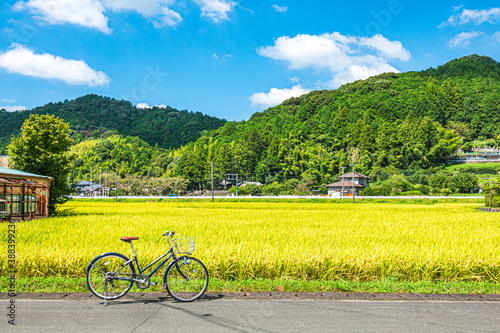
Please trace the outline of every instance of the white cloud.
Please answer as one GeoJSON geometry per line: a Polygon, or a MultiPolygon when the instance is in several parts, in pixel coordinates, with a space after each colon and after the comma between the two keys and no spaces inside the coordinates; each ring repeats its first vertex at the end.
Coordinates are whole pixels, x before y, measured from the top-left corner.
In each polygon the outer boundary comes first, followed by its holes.
{"type": "Polygon", "coordinates": [[[379,52],[385,56],[392,59],[398,59],[404,61],[408,61],[411,56],[410,52],[403,47],[401,41],[390,41],[381,35],[379,34],[369,38],[364,37],[359,39],[359,43],[362,45],[365,45],[379,52]]]}
{"type": "Polygon", "coordinates": [[[493,24],[500,20],[500,8],[492,8],[488,9],[476,10],[471,10],[465,9],[460,13],[451,16],[447,21],[440,24],[439,27],[448,26],[446,25],[457,26],[466,24],[471,23],[479,25],[486,22],[493,24]]]}
{"type": "MultiPolygon", "coordinates": [[[[106,11],[120,12],[133,11],[138,13],[149,20],[157,28],[170,27],[174,27],[182,23],[183,19],[180,13],[170,8],[173,6],[184,6],[184,2],[176,0],[60,0],[19,0],[14,4],[13,9],[18,11],[25,10],[29,11],[35,17],[51,24],[73,24],[95,29],[99,30],[107,34],[112,33],[108,25],[108,18],[105,14],[106,11]]],[[[237,2],[229,0],[194,0],[195,3],[200,6],[201,15],[210,18],[215,22],[219,22],[223,20],[229,20],[228,13],[233,10],[235,6],[239,5],[237,2]]]]}
{"type": "Polygon", "coordinates": [[[136,107],[139,109],[148,109],[152,107],[150,106],[146,103],[138,103],[136,107]]]}
{"type": "Polygon", "coordinates": [[[7,103],[12,104],[13,102],[14,104],[16,100],[14,99],[10,99],[2,98],[1,101],[7,103]]]}
{"type": "Polygon", "coordinates": [[[108,18],[103,14],[107,9],[116,12],[134,11],[151,20],[153,24],[156,28],[161,28],[167,26],[171,27],[176,26],[182,22],[182,18],[180,14],[168,7],[176,1],[172,0],[142,0],[142,1],[130,0],[29,0],[25,2],[21,0],[16,3],[13,8],[16,10],[28,10],[37,17],[51,24],[63,24],[68,23],[96,29],[108,34],[112,31],[108,26],[108,18]]]}
{"type": "Polygon", "coordinates": [[[161,108],[165,108],[168,107],[164,104],[157,105],[151,106],[150,106],[146,103],[138,103],[136,107],[139,109],[149,109],[155,107],[161,108]]]}
{"type": "Polygon", "coordinates": [[[8,112],[21,111],[27,110],[28,109],[24,106],[16,105],[18,106],[0,106],[0,110],[4,109],[8,112]]]}
{"type": "Polygon", "coordinates": [[[194,0],[200,6],[201,12],[201,16],[204,16],[210,18],[215,22],[219,22],[222,20],[229,20],[228,14],[238,3],[233,1],[225,0],[194,0]]]}
{"type": "Polygon", "coordinates": [[[271,6],[276,12],[285,13],[288,9],[288,7],[283,5],[282,6],[275,4],[271,6]]]}
{"type": "Polygon", "coordinates": [[[271,88],[268,93],[255,93],[249,98],[252,102],[252,106],[260,106],[264,108],[275,106],[292,97],[297,97],[307,93],[311,91],[302,87],[299,83],[290,89],[284,88],[286,89],[271,88]]]}
{"type": "Polygon", "coordinates": [[[114,12],[129,11],[135,11],[146,17],[156,16],[160,11],[163,1],[153,0],[143,0],[139,1],[135,0],[102,0],[103,4],[109,9],[113,10],[114,12]]]}
{"type": "Polygon", "coordinates": [[[218,60],[219,58],[219,56],[214,52],[212,56],[214,58],[218,60]]]}
{"type": "Polygon", "coordinates": [[[480,32],[473,31],[471,32],[463,32],[458,34],[449,40],[448,45],[450,47],[465,47],[469,45],[470,45],[470,40],[479,36],[480,32]]]}
{"type": "Polygon", "coordinates": [[[293,77],[288,80],[293,83],[298,83],[302,81],[299,77],[293,77]]]}
{"type": "Polygon", "coordinates": [[[97,29],[107,34],[112,31],[108,26],[108,18],[102,13],[106,10],[100,1],[96,0],[80,0],[76,1],[72,0],[30,0],[26,2],[18,1],[13,7],[14,10],[20,10],[27,9],[38,18],[52,24],[63,24],[67,23],[79,25],[84,27],[97,29]]]}
{"type": "Polygon", "coordinates": [[[27,76],[45,79],[52,79],[61,80],[71,85],[103,86],[109,83],[109,77],[101,71],[92,70],[84,61],[67,59],[49,54],[35,54],[30,50],[19,44],[13,44],[10,50],[0,54],[0,67],[5,69],[10,73],[15,73],[27,76]]]}
{"type": "Polygon", "coordinates": [[[398,41],[391,41],[379,34],[369,38],[365,37],[346,36],[336,32],[331,34],[313,35],[298,35],[294,37],[282,36],[275,40],[274,46],[267,46],[259,48],[257,52],[261,55],[272,59],[287,62],[289,69],[305,69],[309,68],[319,70],[328,69],[334,77],[327,85],[331,87],[337,87],[341,84],[350,82],[385,72],[400,72],[387,63],[391,60],[408,61],[412,54],[398,41]]]}
{"type": "Polygon", "coordinates": [[[498,32],[497,32],[491,37],[495,38],[500,44],[500,31],[498,32]]]}
{"type": "Polygon", "coordinates": [[[174,11],[167,7],[162,7],[160,10],[161,15],[159,16],[157,20],[153,21],[153,24],[155,28],[162,28],[166,26],[170,27],[174,27],[180,24],[183,20],[180,14],[179,13],[174,11]]]}

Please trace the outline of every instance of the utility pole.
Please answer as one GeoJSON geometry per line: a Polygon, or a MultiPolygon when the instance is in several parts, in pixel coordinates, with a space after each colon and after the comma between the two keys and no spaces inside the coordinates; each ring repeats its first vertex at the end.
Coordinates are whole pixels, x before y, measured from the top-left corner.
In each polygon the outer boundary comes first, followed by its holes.
{"type": "Polygon", "coordinates": [[[101,197],[102,193],[102,186],[101,188],[102,184],[101,180],[102,178],[101,179],[102,173],[102,167],[100,167],[99,178],[99,194],[101,197]]]}
{"type": "Polygon", "coordinates": [[[92,180],[92,166],[90,169],[90,174],[89,189],[89,197],[92,196],[92,184],[91,186],[92,180]]]}
{"type": "Polygon", "coordinates": [[[343,198],[344,190],[344,171],[345,167],[341,167],[342,171],[342,186],[341,199],[343,198]]]}
{"type": "Polygon", "coordinates": [[[238,196],[238,174],[236,174],[236,196],[238,196]]]}
{"type": "Polygon", "coordinates": [[[107,195],[109,198],[109,190],[107,184],[108,186],[107,182],[108,178],[108,168],[106,165],[106,170],[105,183],[105,187],[107,190],[107,195]]]}
{"type": "Polygon", "coordinates": [[[118,185],[118,168],[116,168],[115,181],[115,202],[117,202],[118,185]]]}
{"type": "Polygon", "coordinates": [[[211,182],[212,198],[212,202],[214,202],[214,190],[213,173],[213,168],[214,164],[215,163],[211,162],[211,182]]]}
{"type": "Polygon", "coordinates": [[[353,154],[353,158],[352,175],[352,185],[353,199],[353,203],[355,203],[355,192],[354,175],[354,165],[355,163],[354,156],[353,154]]]}

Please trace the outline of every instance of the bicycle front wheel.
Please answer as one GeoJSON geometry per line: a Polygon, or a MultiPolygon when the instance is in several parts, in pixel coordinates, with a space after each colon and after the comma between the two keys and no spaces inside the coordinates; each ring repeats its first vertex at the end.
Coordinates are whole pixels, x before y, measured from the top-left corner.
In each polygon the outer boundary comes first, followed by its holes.
{"type": "Polygon", "coordinates": [[[96,258],[90,265],[87,274],[87,283],[89,288],[94,295],[102,299],[111,300],[119,298],[125,295],[130,289],[133,283],[131,280],[135,274],[135,269],[131,263],[124,265],[129,259],[120,253],[109,253],[96,258]]]}
{"type": "Polygon", "coordinates": [[[168,266],[164,276],[164,280],[168,293],[175,299],[181,302],[190,302],[199,299],[205,292],[207,288],[209,278],[207,269],[200,260],[190,257],[182,257],[177,259],[177,266],[175,261],[168,266]]]}

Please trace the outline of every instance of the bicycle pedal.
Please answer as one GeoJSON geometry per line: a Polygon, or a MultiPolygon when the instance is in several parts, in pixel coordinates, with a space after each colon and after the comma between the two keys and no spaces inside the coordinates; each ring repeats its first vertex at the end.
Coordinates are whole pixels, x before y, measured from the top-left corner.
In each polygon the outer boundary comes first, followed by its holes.
{"type": "Polygon", "coordinates": [[[155,282],[151,282],[151,285],[156,286],[158,284],[155,282]]]}

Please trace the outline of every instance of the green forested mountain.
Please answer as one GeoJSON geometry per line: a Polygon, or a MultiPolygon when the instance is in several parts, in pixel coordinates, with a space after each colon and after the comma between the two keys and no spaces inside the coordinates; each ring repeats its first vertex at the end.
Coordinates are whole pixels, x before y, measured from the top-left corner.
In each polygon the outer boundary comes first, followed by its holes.
{"type": "MultiPolygon", "coordinates": [[[[479,139],[498,146],[500,138],[500,64],[489,57],[473,55],[454,60],[435,69],[397,74],[387,73],[344,85],[335,90],[315,91],[299,97],[286,100],[282,104],[254,114],[248,121],[228,122],[196,113],[167,109],[138,110],[129,103],[90,95],[68,102],[47,105],[29,112],[56,114],[70,122],[78,140],[72,150],[74,157],[72,178],[76,180],[87,179],[90,169],[117,170],[121,176],[132,175],[143,177],[184,177],[199,187],[210,180],[210,164],[214,163],[215,177],[221,178],[228,173],[238,173],[241,179],[253,179],[271,183],[275,180],[292,180],[310,188],[334,182],[343,167],[350,172],[354,158],[356,171],[368,174],[376,181],[397,175],[387,180],[395,184],[394,188],[413,189],[398,173],[403,173],[412,177],[409,181],[416,185],[439,189],[464,187],[470,190],[472,182],[466,187],[458,184],[466,181],[458,177],[453,178],[456,184],[450,186],[452,175],[436,175],[432,180],[420,175],[435,174],[459,148],[470,146],[469,142],[479,139]],[[82,136],[91,137],[82,141],[82,136]]],[[[0,138],[19,126],[28,112],[8,113],[0,111],[0,138]]],[[[290,183],[291,189],[298,184],[290,183]]]]}
{"type": "Polygon", "coordinates": [[[326,183],[335,179],[342,166],[350,168],[350,162],[354,156],[357,171],[368,173],[387,168],[406,170],[428,169],[441,165],[465,142],[475,139],[497,138],[500,132],[500,64],[491,58],[474,55],[452,61],[436,69],[398,74],[387,73],[344,85],[335,90],[315,91],[297,98],[291,98],[280,105],[255,114],[246,122],[228,122],[222,127],[204,135],[183,149],[176,170],[177,174],[191,179],[208,177],[209,162],[215,162],[217,174],[238,173],[244,177],[258,177],[262,180],[265,176],[296,177],[313,180],[317,184],[326,183]]]}
{"type": "Polygon", "coordinates": [[[162,108],[154,107],[150,109],[138,109],[129,102],[93,95],[87,95],[74,100],[48,104],[28,111],[14,112],[0,111],[0,154],[5,151],[5,147],[10,141],[10,136],[19,134],[22,123],[28,118],[31,113],[40,114],[52,114],[69,122],[77,142],[91,136],[97,137],[108,131],[114,131],[126,136],[136,136],[153,146],[157,144],[161,148],[177,148],[199,138],[202,131],[215,129],[223,125],[225,120],[205,115],[199,112],[180,111],[170,107],[162,108]]]}

